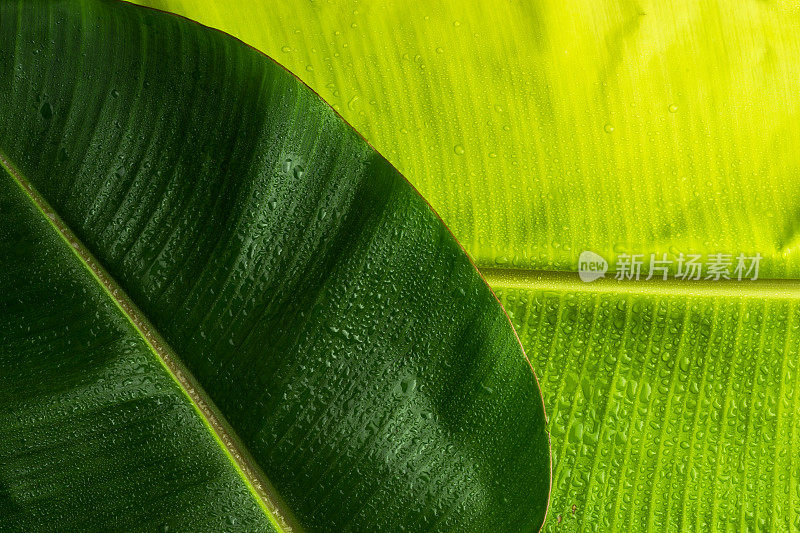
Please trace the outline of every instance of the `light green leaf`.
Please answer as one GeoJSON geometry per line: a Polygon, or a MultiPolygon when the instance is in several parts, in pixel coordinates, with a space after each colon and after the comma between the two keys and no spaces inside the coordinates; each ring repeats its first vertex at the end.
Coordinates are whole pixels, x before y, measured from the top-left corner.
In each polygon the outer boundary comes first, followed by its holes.
{"type": "Polygon", "coordinates": [[[762,253],[764,277],[800,277],[800,241],[797,236],[800,190],[800,150],[795,149],[800,133],[799,107],[800,16],[793,2],[700,2],[591,0],[383,2],[379,5],[350,0],[327,2],[187,0],[137,0],[141,3],[179,13],[234,35],[280,61],[329,102],[422,192],[479,266],[575,271],[579,254],[588,248],[608,257],[616,253],[762,253]]]}
{"type": "Polygon", "coordinates": [[[800,528],[800,507],[797,415],[800,411],[800,384],[797,374],[800,351],[800,288],[797,283],[774,280],[728,284],[717,282],[640,284],[597,281],[588,286],[571,276],[553,276],[539,282],[548,288],[526,288],[518,284],[498,291],[541,378],[553,445],[553,490],[546,531],[788,531],[800,528]]]}
{"type": "Polygon", "coordinates": [[[541,395],[529,364],[501,306],[442,222],[403,177],[307,87],[277,64],[231,38],[180,18],[119,2],[0,0],[0,339],[0,529],[39,530],[330,530],[536,530],[544,519],[549,490],[549,450],[541,395]]]}

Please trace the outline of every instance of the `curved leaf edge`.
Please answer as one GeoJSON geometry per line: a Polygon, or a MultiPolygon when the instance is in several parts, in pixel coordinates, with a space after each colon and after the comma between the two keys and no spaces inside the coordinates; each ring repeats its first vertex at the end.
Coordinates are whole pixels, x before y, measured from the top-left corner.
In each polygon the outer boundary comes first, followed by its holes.
{"type": "MultiPolygon", "coordinates": [[[[267,497],[262,496],[259,491],[271,486],[264,475],[256,482],[258,469],[253,461],[247,459],[249,455],[245,447],[236,444],[238,437],[209,399],[204,401],[202,389],[156,330],[111,277],[55,212],[5,156],[0,151],[0,162],[20,186],[78,257],[133,325],[190,400],[192,404],[237,468],[265,511],[272,506],[285,522],[284,527],[292,531],[288,507],[278,504],[281,500],[276,491],[266,491],[267,497]]],[[[388,160],[387,162],[424,203],[449,234],[482,280],[503,312],[519,347],[533,375],[539,394],[539,405],[530,407],[540,409],[547,424],[547,417],[539,379],[521,343],[508,314],[476,264],[430,204],[408,180],[388,160]]],[[[285,71],[312,93],[378,155],[379,152],[312,88],[274,59],[244,42],[220,30],[206,26],[182,16],[124,1],[138,9],[147,9],[179,17],[204,28],[213,30],[235,40],[268,59],[285,71]]],[[[551,441],[550,433],[546,424],[544,430],[547,435],[549,464],[548,473],[548,494],[539,530],[544,528],[553,487],[551,441]]]]}
{"type": "MultiPolygon", "coordinates": [[[[417,188],[404,174],[400,172],[390,160],[386,159],[387,163],[422,200],[450,235],[467,258],[493,296],[505,316],[523,355],[532,372],[540,398],[540,405],[544,416],[548,445],[549,466],[548,477],[548,496],[542,522],[537,531],[542,531],[547,520],[552,496],[553,482],[553,468],[552,439],[549,429],[549,421],[545,406],[540,380],[522,344],[518,334],[508,313],[484,274],[462,244],[456,237],[433,206],[420,192],[417,188]]],[[[381,154],[370,141],[352,125],[312,87],[282,64],[262,51],[237,37],[217,28],[202,23],[180,14],[156,8],[135,3],[128,0],[120,0],[121,2],[141,9],[145,9],[179,18],[193,24],[212,31],[234,40],[265,58],[293,77],[303,86],[312,93],[331,110],[340,121],[344,124],[377,154],[381,154]]]]}

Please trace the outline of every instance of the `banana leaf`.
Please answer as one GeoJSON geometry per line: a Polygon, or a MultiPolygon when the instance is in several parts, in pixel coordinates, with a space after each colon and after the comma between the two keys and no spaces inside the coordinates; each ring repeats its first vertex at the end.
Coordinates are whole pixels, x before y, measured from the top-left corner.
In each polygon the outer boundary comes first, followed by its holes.
{"type": "Polygon", "coordinates": [[[502,307],[444,224],[405,179],[307,86],[273,61],[235,39],[178,17],[120,2],[88,0],[0,1],[0,391],[0,530],[230,531],[536,530],[544,522],[550,486],[549,438],[537,380],[502,307]]]}
{"type": "Polygon", "coordinates": [[[589,1],[384,3],[377,5],[360,2],[249,2],[245,5],[215,0],[140,0],[146,4],[176,12],[231,33],[281,61],[335,107],[423,193],[458,237],[506,306],[541,382],[553,440],[554,482],[548,531],[799,530],[797,433],[798,277],[799,120],[800,19],[794,2],[749,2],[589,1]],[[622,253],[677,259],[682,254],[762,255],[761,280],[744,283],[714,282],[580,283],[577,273],[580,254],[588,249],[613,262],[622,253]]]}

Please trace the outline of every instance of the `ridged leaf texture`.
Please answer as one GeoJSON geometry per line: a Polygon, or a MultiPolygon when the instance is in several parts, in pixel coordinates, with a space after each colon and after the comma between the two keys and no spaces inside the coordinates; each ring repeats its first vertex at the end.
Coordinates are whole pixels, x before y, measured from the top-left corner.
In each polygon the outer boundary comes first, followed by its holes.
{"type": "Polygon", "coordinates": [[[309,88],[273,61],[235,39],[178,17],[116,1],[0,1],[0,340],[0,530],[328,530],[333,531],[537,529],[544,519],[550,484],[550,456],[542,400],[535,376],[503,309],[447,228],[408,182],[309,88]]]}
{"type": "Polygon", "coordinates": [[[586,0],[519,2],[280,2],[252,1],[244,5],[216,0],[141,0],[227,31],[278,59],[328,101],[421,190],[463,244],[507,307],[541,381],[553,439],[554,485],[546,530],[631,531],[799,530],[797,434],[798,275],[799,121],[800,22],[797,2],[701,2],[586,0]],[[581,284],[574,272],[583,250],[593,250],[611,261],[621,252],[643,254],[646,271],[649,254],[762,254],[761,283],[675,283],[581,284]]]}

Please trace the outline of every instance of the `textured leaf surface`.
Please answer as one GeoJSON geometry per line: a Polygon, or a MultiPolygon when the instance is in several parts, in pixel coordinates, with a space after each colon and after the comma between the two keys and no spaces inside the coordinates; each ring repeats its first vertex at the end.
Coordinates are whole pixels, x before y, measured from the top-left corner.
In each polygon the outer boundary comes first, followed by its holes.
{"type": "Polygon", "coordinates": [[[800,347],[800,289],[797,285],[768,283],[738,291],[712,286],[693,290],[591,291],[577,287],[580,282],[558,282],[549,290],[506,289],[499,292],[541,377],[553,442],[553,494],[546,531],[708,531],[719,530],[788,531],[800,528],[800,460],[797,453],[800,386],[797,376],[800,347]]]}
{"type": "Polygon", "coordinates": [[[633,253],[759,252],[765,257],[763,277],[800,276],[798,226],[800,180],[788,179],[800,169],[797,66],[800,61],[800,18],[795,2],[733,2],[717,0],[687,4],[663,0],[545,0],[533,2],[411,2],[392,0],[373,5],[355,0],[328,2],[185,0],[137,0],[148,5],[174,11],[230,33],[279,60],[334,106],[422,192],[481,268],[498,264],[517,268],[575,270],[579,253],[587,248],[608,257],[623,250],[633,253]]]}
{"type": "Polygon", "coordinates": [[[311,91],[278,65],[231,38],[175,17],[124,3],[86,1],[0,2],[0,149],[7,172],[2,174],[0,249],[2,268],[0,375],[4,438],[0,442],[0,524],[14,528],[127,528],[142,516],[144,530],[163,520],[181,529],[270,528],[250,482],[271,510],[270,482],[300,525],[310,530],[532,530],[543,522],[549,487],[549,451],[541,395],[530,367],[500,305],[441,221],[402,177],[311,91]],[[205,391],[175,380],[158,360],[174,352],[205,391]],[[210,399],[223,416],[221,438],[230,445],[220,448],[201,403],[210,399]]]}
{"type": "Polygon", "coordinates": [[[233,464],[209,432],[199,412],[161,364],[143,338],[100,285],[9,174],[0,167],[0,287],[0,416],[0,529],[24,531],[65,530],[224,530],[234,525],[250,530],[270,530],[270,523],[233,464]]]}
{"type": "Polygon", "coordinates": [[[440,212],[504,300],[542,382],[553,438],[554,470],[553,500],[547,527],[552,530],[787,530],[799,528],[797,438],[798,284],[798,138],[800,23],[796,2],[545,1],[528,3],[400,2],[222,2],[215,0],[142,0],[228,31],[279,59],[329,101],[410,179],[440,212]],[[735,287],[662,285],[586,287],[567,274],[546,274],[540,270],[575,270],[578,254],[588,248],[612,260],[617,253],[762,253],[762,277],[789,280],[735,287]],[[520,269],[510,276],[496,268],[520,269]]]}

